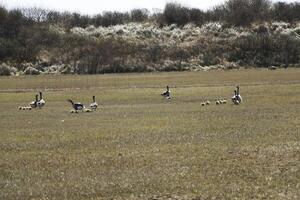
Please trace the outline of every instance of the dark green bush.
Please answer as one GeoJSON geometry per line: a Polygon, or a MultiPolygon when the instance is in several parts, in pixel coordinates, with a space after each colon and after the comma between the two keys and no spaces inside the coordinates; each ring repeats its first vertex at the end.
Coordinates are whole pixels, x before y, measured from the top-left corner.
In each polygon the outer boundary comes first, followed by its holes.
{"type": "Polygon", "coordinates": [[[169,25],[172,24],[183,25],[187,24],[190,20],[190,13],[188,8],[176,3],[167,3],[164,10],[162,17],[163,17],[164,23],[169,25]]]}
{"type": "Polygon", "coordinates": [[[233,44],[235,51],[231,52],[230,60],[237,62],[240,60],[244,61],[246,64],[253,65],[260,67],[267,67],[271,65],[275,65],[284,64],[286,67],[290,64],[295,64],[300,62],[300,40],[292,35],[284,34],[268,35],[270,34],[254,34],[237,39],[233,44]]]}
{"type": "Polygon", "coordinates": [[[148,20],[149,16],[149,11],[146,9],[132,9],[130,13],[131,21],[136,22],[140,22],[148,20]]]}
{"type": "Polygon", "coordinates": [[[271,4],[269,0],[229,0],[225,2],[225,6],[223,11],[220,12],[225,12],[225,21],[230,24],[236,26],[248,26],[252,23],[258,21],[264,21],[269,19],[270,14],[271,4]]]}

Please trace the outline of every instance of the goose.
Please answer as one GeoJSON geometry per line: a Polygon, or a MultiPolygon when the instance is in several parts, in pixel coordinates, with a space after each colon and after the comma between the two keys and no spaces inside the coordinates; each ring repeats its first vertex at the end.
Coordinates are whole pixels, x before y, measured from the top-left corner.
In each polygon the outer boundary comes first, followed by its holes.
{"type": "Polygon", "coordinates": [[[167,89],[164,93],[160,94],[168,99],[171,99],[171,92],[169,88],[169,86],[167,86],[167,89]]]}
{"type": "Polygon", "coordinates": [[[36,100],[31,102],[30,104],[29,104],[31,108],[36,108],[37,106],[38,100],[38,96],[36,93],[36,100]]]}
{"type": "Polygon", "coordinates": [[[221,100],[217,99],[216,98],[215,104],[217,105],[221,104],[221,100]]]}
{"type": "Polygon", "coordinates": [[[236,93],[236,99],[239,100],[240,104],[242,102],[242,98],[239,91],[240,89],[239,85],[238,87],[237,85],[237,92],[236,90],[237,95],[236,93]]]}
{"type": "Polygon", "coordinates": [[[45,105],[45,101],[42,97],[42,92],[40,92],[39,91],[40,99],[37,103],[37,105],[40,109],[41,108],[45,105]]]}
{"type": "Polygon", "coordinates": [[[206,105],[206,102],[201,102],[201,105],[204,106],[206,105]]]}
{"type": "Polygon", "coordinates": [[[235,90],[234,89],[234,94],[231,98],[232,102],[234,103],[236,100],[237,95],[237,91],[235,90]]]}
{"type": "Polygon", "coordinates": [[[71,103],[73,108],[74,108],[74,109],[77,113],[79,110],[82,111],[84,107],[84,106],[82,103],[78,102],[74,103],[71,99],[66,100],[71,103]]]}
{"type": "Polygon", "coordinates": [[[236,105],[239,105],[240,104],[242,99],[241,96],[238,95],[237,90],[234,90],[234,94],[231,98],[232,102],[236,105]]]}
{"type": "Polygon", "coordinates": [[[92,112],[94,110],[90,109],[84,109],[84,112],[92,112]]]}
{"type": "Polygon", "coordinates": [[[221,102],[219,103],[223,104],[227,104],[227,100],[225,99],[219,101],[221,102]]]}
{"type": "Polygon", "coordinates": [[[205,103],[206,105],[210,105],[211,103],[208,99],[205,103]]]}
{"type": "Polygon", "coordinates": [[[235,105],[239,105],[241,103],[237,98],[234,102],[235,105]]]}
{"type": "Polygon", "coordinates": [[[30,110],[33,109],[29,106],[19,106],[18,109],[21,110],[30,110]]]}
{"type": "Polygon", "coordinates": [[[78,113],[78,111],[74,110],[70,110],[70,113],[78,113]]]}
{"type": "Polygon", "coordinates": [[[97,108],[98,106],[98,104],[95,100],[95,96],[93,96],[93,101],[90,105],[91,108],[94,112],[97,108]]]}

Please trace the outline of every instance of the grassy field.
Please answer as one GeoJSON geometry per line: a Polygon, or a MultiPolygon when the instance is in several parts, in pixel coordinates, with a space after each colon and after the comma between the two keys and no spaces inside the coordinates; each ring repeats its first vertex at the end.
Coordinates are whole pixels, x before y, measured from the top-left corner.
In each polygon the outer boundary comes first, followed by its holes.
{"type": "Polygon", "coordinates": [[[255,70],[200,72],[162,73],[82,76],[58,76],[16,77],[0,78],[0,199],[196,199],[300,199],[300,68],[274,71],[255,70]],[[244,101],[239,107],[232,104],[201,106],[201,101],[207,99],[213,102],[215,98],[223,97],[228,99],[232,96],[234,88],[238,83],[241,87],[241,91],[244,101]],[[92,95],[96,95],[96,99],[100,105],[96,112],[73,114],[69,112],[71,108],[66,99],[70,98],[90,104],[92,95]],[[40,90],[44,91],[45,106],[42,110],[19,111],[17,106],[24,106],[33,100],[35,93],[40,90]],[[173,98],[170,102],[159,95],[168,83],[171,88],[173,98]]]}

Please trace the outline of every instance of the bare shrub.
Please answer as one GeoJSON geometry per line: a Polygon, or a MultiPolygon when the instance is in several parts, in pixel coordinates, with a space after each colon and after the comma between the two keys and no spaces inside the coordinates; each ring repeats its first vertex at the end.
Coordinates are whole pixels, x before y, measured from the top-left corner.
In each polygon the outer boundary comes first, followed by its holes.
{"type": "Polygon", "coordinates": [[[136,22],[141,22],[147,20],[149,16],[149,11],[146,9],[132,9],[130,13],[131,21],[136,22]]]}

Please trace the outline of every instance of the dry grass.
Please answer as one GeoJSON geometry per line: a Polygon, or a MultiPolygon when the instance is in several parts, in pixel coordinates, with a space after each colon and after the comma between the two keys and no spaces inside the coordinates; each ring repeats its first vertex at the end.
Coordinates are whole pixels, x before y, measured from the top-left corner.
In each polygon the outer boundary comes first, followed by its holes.
{"type": "Polygon", "coordinates": [[[0,199],[182,199],[300,199],[300,69],[271,71],[253,70],[222,72],[133,74],[94,76],[60,76],[14,77],[0,79],[0,131],[0,199]],[[100,108],[95,113],[69,114],[70,106],[65,100],[69,97],[89,104],[92,95],[96,95],[100,108]],[[241,84],[241,92],[245,101],[239,106],[235,106],[230,103],[223,105],[200,106],[201,101],[208,99],[212,101],[218,97],[229,98],[236,83],[241,84]],[[16,108],[31,101],[37,89],[45,89],[46,106],[42,110],[20,111],[16,108]],[[174,97],[170,102],[158,95],[166,84],[170,84],[174,97]]]}

